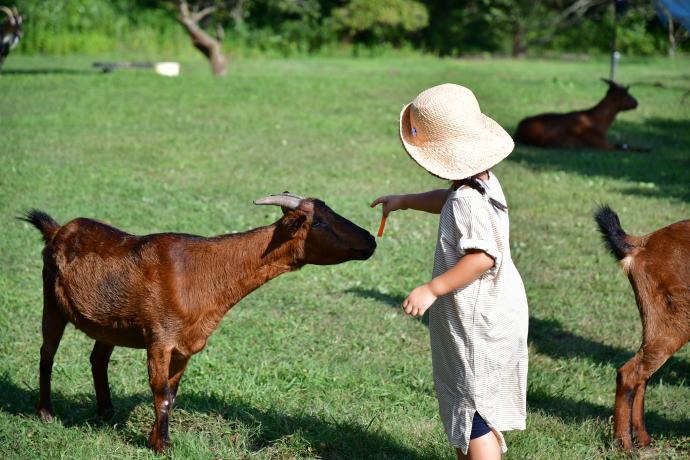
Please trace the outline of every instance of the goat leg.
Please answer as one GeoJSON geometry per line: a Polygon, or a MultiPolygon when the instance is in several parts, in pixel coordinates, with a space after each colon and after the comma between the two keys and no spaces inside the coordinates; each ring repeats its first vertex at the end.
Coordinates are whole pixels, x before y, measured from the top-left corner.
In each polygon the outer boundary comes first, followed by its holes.
{"type": "Polygon", "coordinates": [[[97,411],[99,416],[106,418],[110,417],[114,412],[109,388],[107,371],[110,357],[115,346],[100,341],[96,341],[92,352],[90,358],[97,402],[97,411]]]}
{"type": "MultiPolygon", "coordinates": [[[[614,414],[614,436],[621,444],[624,449],[628,450],[632,449],[631,430],[631,419],[636,432],[638,442],[642,447],[652,442],[644,426],[644,387],[651,376],[679,349],[686,343],[682,337],[658,336],[654,338],[645,338],[642,346],[636,355],[618,371],[616,398],[616,406],[614,414]]],[[[645,330],[659,330],[650,324],[646,324],[645,330]]]]}
{"type": "Polygon", "coordinates": [[[175,401],[178,388],[182,377],[186,369],[187,364],[189,360],[189,357],[180,355],[173,354],[170,364],[168,376],[168,385],[170,390],[169,409],[171,411],[175,401]]]}
{"type": "Polygon", "coordinates": [[[618,369],[616,391],[614,414],[614,438],[624,450],[628,451],[632,449],[631,424],[631,408],[634,396],[633,391],[636,385],[634,381],[640,357],[641,350],[623,366],[618,369]]]}
{"type": "Polygon", "coordinates": [[[635,390],[632,408],[632,433],[636,440],[637,447],[645,447],[651,444],[651,438],[646,430],[644,414],[644,401],[647,381],[642,382],[644,383],[639,384],[635,390]]]}
{"type": "Polygon", "coordinates": [[[166,350],[156,347],[149,347],[147,350],[148,360],[149,382],[153,394],[154,402],[155,421],[148,442],[148,446],[156,452],[160,453],[166,450],[169,444],[168,423],[168,416],[170,405],[170,388],[168,382],[168,370],[170,365],[171,355],[170,350],[166,350]]]}
{"type": "Polygon", "coordinates": [[[39,402],[36,409],[36,413],[45,421],[51,421],[55,414],[52,406],[51,395],[51,380],[54,357],[57,350],[65,328],[67,321],[60,313],[52,296],[48,292],[48,287],[44,292],[44,305],[42,321],[42,331],[43,341],[40,352],[39,395],[39,402]]]}

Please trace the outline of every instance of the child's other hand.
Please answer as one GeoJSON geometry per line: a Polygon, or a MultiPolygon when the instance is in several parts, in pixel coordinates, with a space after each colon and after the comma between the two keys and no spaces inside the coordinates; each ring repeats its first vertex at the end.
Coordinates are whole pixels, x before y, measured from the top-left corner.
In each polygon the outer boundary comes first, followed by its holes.
{"type": "Polygon", "coordinates": [[[418,316],[422,316],[426,311],[434,302],[437,298],[437,296],[433,294],[427,283],[419,286],[412,291],[403,302],[403,308],[406,314],[417,317],[418,316]]]}
{"type": "Polygon", "coordinates": [[[388,195],[379,197],[372,202],[371,207],[375,207],[379,204],[383,204],[382,209],[383,216],[387,217],[389,213],[401,209],[405,209],[403,202],[403,195],[388,195]]]}

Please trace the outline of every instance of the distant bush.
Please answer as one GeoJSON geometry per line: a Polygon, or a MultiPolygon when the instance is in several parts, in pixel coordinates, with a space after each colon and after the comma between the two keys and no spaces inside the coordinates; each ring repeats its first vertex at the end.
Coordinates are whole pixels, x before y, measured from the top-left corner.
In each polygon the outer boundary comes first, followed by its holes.
{"type": "MultiPolygon", "coordinates": [[[[529,0],[242,0],[241,15],[216,15],[206,26],[218,25],[225,30],[224,46],[231,55],[250,56],[284,56],[314,54],[327,55],[374,55],[413,50],[451,56],[482,53],[516,54],[524,52],[534,55],[563,52],[604,53],[609,51],[613,30],[612,11],[608,2],[592,2],[593,7],[566,27],[555,29],[549,25],[549,18],[556,17],[569,2],[565,0],[546,0],[540,3],[529,0]]],[[[176,20],[174,0],[14,0],[25,19],[25,36],[16,52],[56,54],[83,53],[127,53],[171,56],[195,54],[188,38],[176,20]]],[[[634,5],[621,19],[617,33],[618,49],[629,55],[665,54],[669,47],[666,30],[657,17],[651,2],[629,2],[634,5]]],[[[208,0],[208,3],[234,4],[232,0],[208,0]]]]}
{"type": "Polygon", "coordinates": [[[189,42],[184,33],[167,11],[157,8],[146,8],[134,1],[122,0],[81,0],[77,1],[43,0],[17,0],[16,4],[20,12],[25,16],[24,27],[24,36],[19,49],[25,53],[67,54],[74,53],[96,53],[126,51],[158,51],[176,54],[180,49],[189,47],[189,42]]]}

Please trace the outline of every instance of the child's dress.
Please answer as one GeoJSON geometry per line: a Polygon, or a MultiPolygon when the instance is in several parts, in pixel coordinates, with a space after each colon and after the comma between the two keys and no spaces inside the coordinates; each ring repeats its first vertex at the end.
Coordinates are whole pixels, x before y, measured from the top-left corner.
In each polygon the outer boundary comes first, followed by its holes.
{"type": "Polygon", "coordinates": [[[441,212],[433,276],[439,276],[454,266],[467,250],[476,249],[484,251],[496,261],[494,267],[468,286],[438,298],[430,311],[430,331],[435,387],[441,415],[447,436],[453,446],[467,453],[474,412],[478,412],[498,437],[503,453],[507,450],[501,431],[525,429],[526,407],[528,308],[522,280],[511,258],[509,243],[509,224],[508,213],[495,209],[489,202],[490,197],[506,205],[506,201],[497,177],[491,174],[489,180],[483,183],[487,191],[486,196],[468,187],[451,192],[441,212]]]}

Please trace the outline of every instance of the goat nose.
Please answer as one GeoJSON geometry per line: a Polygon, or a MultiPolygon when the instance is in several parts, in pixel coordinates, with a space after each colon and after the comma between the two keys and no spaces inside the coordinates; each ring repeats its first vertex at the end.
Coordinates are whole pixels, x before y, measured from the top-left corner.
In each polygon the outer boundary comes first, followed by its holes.
{"type": "Polygon", "coordinates": [[[373,235],[369,235],[369,241],[371,253],[373,254],[377,247],[377,243],[375,237],[374,239],[373,235]]]}

